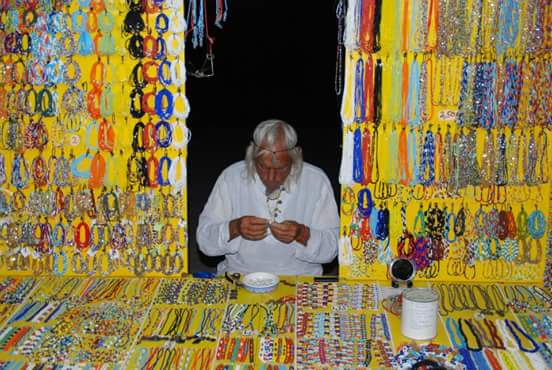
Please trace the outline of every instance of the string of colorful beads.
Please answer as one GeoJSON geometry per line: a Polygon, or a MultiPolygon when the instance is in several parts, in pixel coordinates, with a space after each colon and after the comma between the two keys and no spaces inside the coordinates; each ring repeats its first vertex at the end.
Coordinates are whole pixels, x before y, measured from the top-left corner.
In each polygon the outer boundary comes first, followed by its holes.
{"type": "Polygon", "coordinates": [[[306,309],[329,308],[342,311],[351,309],[354,310],[362,309],[377,310],[379,301],[378,297],[378,287],[374,284],[348,284],[326,283],[316,283],[312,284],[304,283],[299,283],[297,287],[297,304],[306,309]]]}

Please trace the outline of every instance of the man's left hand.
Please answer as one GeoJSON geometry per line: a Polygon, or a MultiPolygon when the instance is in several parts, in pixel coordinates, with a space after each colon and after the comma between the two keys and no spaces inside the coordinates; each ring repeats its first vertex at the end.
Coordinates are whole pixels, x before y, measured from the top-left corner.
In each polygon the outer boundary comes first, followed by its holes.
{"type": "MultiPolygon", "coordinates": [[[[304,228],[306,228],[306,226],[290,220],[287,220],[281,223],[271,223],[269,226],[274,237],[280,241],[287,244],[299,239],[304,232],[304,228]]],[[[306,244],[306,240],[301,240],[301,244],[306,244]]]]}

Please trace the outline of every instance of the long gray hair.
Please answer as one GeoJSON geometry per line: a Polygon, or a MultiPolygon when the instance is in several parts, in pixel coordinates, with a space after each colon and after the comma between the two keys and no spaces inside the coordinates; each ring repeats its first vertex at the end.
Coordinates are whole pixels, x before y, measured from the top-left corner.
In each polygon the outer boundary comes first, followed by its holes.
{"type": "Polygon", "coordinates": [[[256,127],[253,136],[253,140],[246,149],[246,154],[245,159],[248,178],[253,180],[256,174],[255,161],[258,157],[264,154],[273,154],[268,150],[260,146],[263,144],[267,145],[269,148],[273,146],[281,134],[283,134],[291,164],[291,170],[289,175],[285,182],[286,187],[292,182],[296,183],[303,167],[303,158],[301,148],[297,146],[298,138],[295,130],[291,125],[281,120],[275,119],[271,119],[262,122],[256,127]]]}

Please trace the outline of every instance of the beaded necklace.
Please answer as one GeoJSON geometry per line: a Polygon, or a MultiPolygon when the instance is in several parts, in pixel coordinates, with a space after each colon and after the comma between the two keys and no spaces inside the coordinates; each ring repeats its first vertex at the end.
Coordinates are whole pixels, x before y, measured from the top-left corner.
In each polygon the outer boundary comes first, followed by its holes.
{"type": "Polygon", "coordinates": [[[337,29],[337,43],[336,68],[334,80],[335,90],[336,95],[339,96],[343,91],[343,72],[344,54],[343,50],[344,46],[344,39],[343,41],[344,33],[345,9],[344,0],[340,0],[336,7],[337,29]]]}
{"type": "Polygon", "coordinates": [[[507,171],[508,177],[507,181],[509,185],[520,185],[521,183],[518,176],[519,170],[519,150],[520,138],[513,130],[510,135],[509,142],[506,147],[507,165],[507,171]]]}
{"type": "MultiPolygon", "coordinates": [[[[341,106],[340,114],[343,126],[344,129],[353,123],[354,117],[354,89],[355,87],[353,79],[353,68],[354,62],[352,54],[345,52],[345,78],[341,106]]],[[[343,149],[347,148],[344,144],[343,149]]]]}
{"type": "Polygon", "coordinates": [[[409,70],[410,74],[410,80],[408,84],[408,88],[407,121],[411,126],[417,126],[421,123],[420,116],[420,109],[421,105],[420,98],[420,67],[418,62],[416,58],[414,58],[411,63],[409,70]]]}
{"type": "Polygon", "coordinates": [[[356,128],[353,134],[354,147],[353,145],[353,178],[354,182],[361,184],[365,182],[364,178],[365,179],[363,171],[364,168],[362,160],[363,160],[362,149],[362,133],[360,128],[356,128]]]}
{"type": "Polygon", "coordinates": [[[366,127],[362,132],[362,145],[361,152],[362,150],[363,180],[362,185],[366,185],[372,182],[373,163],[373,159],[372,136],[370,130],[366,127]]]}
{"type": "Polygon", "coordinates": [[[541,210],[535,209],[527,218],[526,225],[527,223],[527,229],[532,239],[536,240],[541,239],[544,235],[546,227],[546,220],[544,215],[541,210]]]}
{"type": "MultiPolygon", "coordinates": [[[[391,87],[391,94],[398,97],[399,96],[404,97],[404,93],[402,89],[402,86],[404,79],[400,80],[403,72],[403,67],[401,62],[399,58],[394,58],[391,62],[386,64],[386,71],[389,70],[391,77],[390,85],[391,87]]],[[[390,103],[385,105],[390,107],[388,116],[391,121],[395,123],[400,122],[403,109],[403,99],[395,98],[390,103]]]]}
{"type": "Polygon", "coordinates": [[[407,156],[408,160],[407,169],[407,173],[410,177],[409,185],[413,186],[419,183],[420,176],[419,171],[420,165],[418,161],[417,150],[417,135],[419,135],[418,130],[409,129],[407,136],[407,147],[408,151],[407,156]]]}
{"type": "Polygon", "coordinates": [[[419,181],[426,186],[429,186],[433,184],[435,180],[435,143],[433,133],[431,130],[427,130],[424,141],[423,148],[421,152],[421,156],[419,174],[420,176],[419,181]]]}
{"type": "Polygon", "coordinates": [[[384,144],[388,151],[386,157],[389,160],[386,173],[387,178],[382,181],[392,184],[397,184],[399,180],[399,166],[397,166],[399,161],[398,142],[398,134],[396,126],[394,126],[389,134],[385,135],[385,139],[387,139],[388,143],[387,145],[384,144]]]}
{"type": "MultiPolygon", "coordinates": [[[[535,60],[524,63],[524,81],[523,79],[524,106],[523,116],[528,126],[535,126],[537,123],[536,118],[536,114],[538,110],[538,67],[537,62],[535,60]]],[[[521,121],[519,117],[517,121],[521,121]]]]}
{"type": "Polygon", "coordinates": [[[484,138],[483,146],[483,150],[481,164],[481,186],[489,186],[494,185],[495,171],[494,167],[496,163],[494,157],[495,151],[494,138],[492,132],[488,129],[484,138]]]}
{"type": "Polygon", "coordinates": [[[18,189],[26,188],[29,182],[30,176],[27,164],[22,153],[17,153],[14,158],[11,175],[11,184],[18,189]]]}
{"type": "Polygon", "coordinates": [[[356,67],[355,78],[355,93],[354,97],[355,115],[354,122],[359,123],[363,123],[366,119],[366,92],[364,84],[364,61],[361,56],[357,61],[356,67]]]}
{"type": "Polygon", "coordinates": [[[354,142],[354,136],[350,130],[346,129],[343,134],[344,136],[344,143],[342,151],[342,157],[339,175],[339,182],[341,185],[350,186],[354,183],[353,176],[353,172],[354,158],[353,154],[354,142]]]}
{"type": "Polygon", "coordinates": [[[513,47],[519,31],[519,15],[520,11],[518,1],[507,0],[500,3],[498,18],[498,31],[496,41],[496,50],[498,55],[502,55],[508,51],[513,47]]]}
{"type": "Polygon", "coordinates": [[[420,78],[419,82],[421,86],[420,91],[419,103],[420,115],[421,122],[424,123],[430,119],[432,115],[432,106],[427,102],[431,102],[433,98],[432,84],[431,84],[433,72],[433,63],[431,58],[424,57],[421,66],[420,78]]]}
{"type": "Polygon", "coordinates": [[[526,146],[524,144],[523,148],[526,154],[523,157],[523,167],[525,178],[525,183],[529,185],[536,185],[537,183],[536,175],[537,161],[538,160],[537,153],[535,146],[535,139],[534,130],[531,130],[529,135],[528,142],[526,146]]]}
{"type": "Polygon", "coordinates": [[[514,320],[504,320],[507,327],[513,335],[519,348],[524,352],[533,353],[538,351],[539,346],[528,333],[523,330],[519,326],[514,320]],[[530,341],[532,348],[526,349],[522,344],[520,337],[516,334],[516,330],[518,332],[530,341]]]}
{"type": "Polygon", "coordinates": [[[446,159],[445,155],[445,151],[442,134],[441,133],[441,127],[439,126],[436,134],[435,135],[435,145],[436,159],[436,163],[438,163],[438,170],[436,173],[436,179],[435,183],[441,186],[447,183],[447,174],[446,170],[447,168],[445,159],[446,159]]]}
{"type": "Polygon", "coordinates": [[[481,340],[480,338],[473,329],[472,325],[467,325],[470,322],[463,319],[459,318],[461,319],[458,319],[458,325],[459,331],[463,339],[463,343],[466,343],[465,347],[471,352],[476,352],[481,351],[482,347],[481,340]],[[474,347],[470,347],[466,333],[463,325],[462,322],[466,323],[467,327],[469,327],[475,339],[476,345],[478,346],[474,347]]]}
{"type": "Polygon", "coordinates": [[[549,176],[549,164],[547,135],[544,129],[542,129],[537,139],[537,148],[536,150],[537,154],[536,179],[536,183],[543,184],[548,182],[549,176]]]}
{"type": "Polygon", "coordinates": [[[360,6],[359,1],[355,0],[347,3],[347,11],[345,21],[344,44],[347,50],[355,50],[359,48],[359,44],[358,40],[360,24],[359,25],[360,19],[360,10],[360,6]]]}
{"type": "Polygon", "coordinates": [[[379,57],[376,61],[374,76],[374,82],[373,105],[373,120],[376,126],[380,124],[382,119],[382,78],[383,68],[382,61],[379,57]]]}
{"type": "Polygon", "coordinates": [[[522,69],[516,61],[512,60],[507,60],[504,66],[505,74],[502,90],[502,99],[500,105],[500,122],[502,126],[507,125],[511,128],[513,128],[517,122],[519,102],[522,83],[522,69]]]}
{"type": "Polygon", "coordinates": [[[477,63],[474,84],[474,106],[473,108],[476,113],[476,120],[481,128],[491,128],[494,126],[495,116],[495,100],[494,93],[496,90],[496,76],[497,72],[495,63],[477,63]]]}

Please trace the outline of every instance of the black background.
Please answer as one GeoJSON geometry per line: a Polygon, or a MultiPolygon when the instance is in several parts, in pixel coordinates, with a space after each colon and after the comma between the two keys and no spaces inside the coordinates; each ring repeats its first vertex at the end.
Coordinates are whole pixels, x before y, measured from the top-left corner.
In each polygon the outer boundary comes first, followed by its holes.
{"type": "MultiPolygon", "coordinates": [[[[192,108],[187,123],[193,134],[188,153],[188,215],[190,231],[190,271],[215,271],[219,259],[206,257],[198,249],[195,236],[198,218],[218,176],[225,167],[243,158],[254,128],[261,121],[271,118],[282,119],[296,128],[306,161],[322,168],[331,180],[335,194],[338,194],[338,174],[340,155],[341,129],[339,117],[339,100],[334,91],[336,47],[335,1],[294,0],[265,1],[259,0],[228,0],[229,9],[228,20],[221,31],[212,25],[214,18],[213,1],[209,1],[209,33],[215,37],[214,50],[215,76],[210,78],[196,78],[188,76],[186,92],[192,108]]],[[[188,37],[186,56],[189,63],[200,66],[205,50],[192,50],[188,37]]],[[[336,262],[326,267],[326,272],[336,273],[336,262]]]]}

